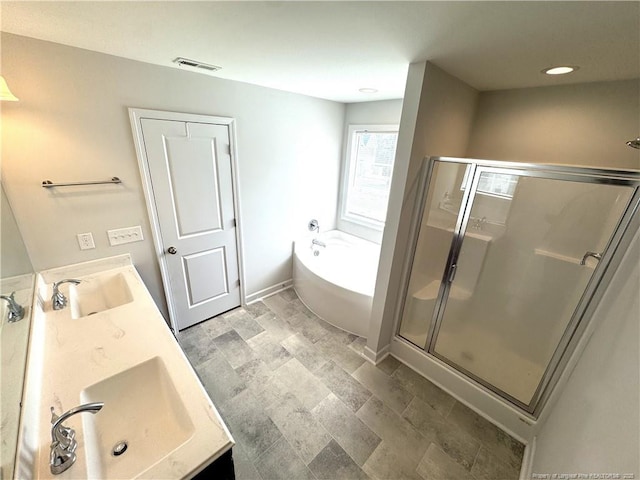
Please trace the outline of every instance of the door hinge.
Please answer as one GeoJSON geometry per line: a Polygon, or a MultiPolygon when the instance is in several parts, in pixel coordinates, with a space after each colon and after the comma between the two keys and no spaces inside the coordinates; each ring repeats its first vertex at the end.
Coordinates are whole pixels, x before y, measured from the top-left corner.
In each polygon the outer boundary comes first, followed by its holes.
{"type": "Polygon", "coordinates": [[[235,218],[233,219],[232,220],[232,225],[234,228],[237,227],[237,222],[235,218]]]}

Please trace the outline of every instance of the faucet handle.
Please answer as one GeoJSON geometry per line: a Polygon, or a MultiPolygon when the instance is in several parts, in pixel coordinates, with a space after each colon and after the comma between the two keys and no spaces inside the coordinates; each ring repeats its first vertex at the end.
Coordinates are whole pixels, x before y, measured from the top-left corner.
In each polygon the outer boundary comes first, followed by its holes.
{"type": "Polygon", "coordinates": [[[76,454],[72,451],[67,450],[65,447],[57,442],[51,443],[50,454],[50,470],[52,474],[56,475],[61,473],[68,469],[76,460],[76,454]]]}
{"type": "MultiPolygon", "coordinates": [[[[77,446],[77,443],[75,441],[75,437],[76,433],[74,429],[65,426],[61,424],[52,430],[52,434],[55,438],[56,442],[55,443],[59,444],[62,449],[73,452],[77,446]]],[[[52,405],[51,410],[51,424],[54,425],[60,417],[54,412],[54,408],[52,405]]]]}
{"type": "Polygon", "coordinates": [[[0,295],[0,299],[5,299],[8,303],[7,319],[9,323],[13,323],[18,321],[24,318],[24,314],[25,312],[24,307],[19,304],[15,300],[15,290],[9,295],[0,295]]]}
{"type": "Polygon", "coordinates": [[[52,419],[55,418],[52,422],[51,435],[50,469],[52,474],[56,475],[63,472],[72,466],[76,459],[75,451],[77,447],[77,442],[74,438],[76,432],[71,429],[64,427],[61,423],[72,416],[80,413],[87,412],[94,414],[101,410],[104,405],[104,402],[92,402],[75,407],[65,412],[59,416],[53,412],[53,407],[51,407],[52,419]]]}
{"type": "Polygon", "coordinates": [[[588,257],[592,257],[597,260],[600,261],[602,258],[602,254],[597,252],[589,251],[587,251],[582,258],[580,265],[584,266],[588,257]]]}
{"type": "Polygon", "coordinates": [[[64,283],[71,283],[77,285],[82,281],[75,279],[64,279],[53,283],[52,296],[52,306],[54,310],[60,310],[64,308],[67,304],[67,297],[59,291],[59,286],[64,283]]]}

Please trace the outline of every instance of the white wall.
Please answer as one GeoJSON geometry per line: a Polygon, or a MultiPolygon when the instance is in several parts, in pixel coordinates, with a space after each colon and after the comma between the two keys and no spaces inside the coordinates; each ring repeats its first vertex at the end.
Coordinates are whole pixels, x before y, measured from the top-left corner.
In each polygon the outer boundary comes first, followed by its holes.
{"type": "Polygon", "coordinates": [[[640,169],[640,151],[626,146],[624,142],[640,136],[640,79],[622,81],[593,83],[499,91],[482,92],[479,97],[478,106],[467,153],[468,157],[538,163],[552,163],[632,169],[640,169]]]}
{"type": "Polygon", "coordinates": [[[640,400],[639,389],[640,367],[639,348],[640,324],[640,234],[636,234],[634,242],[628,250],[621,266],[615,274],[593,318],[597,325],[589,341],[559,398],[537,436],[535,455],[532,469],[532,473],[633,473],[635,478],[640,477],[640,421],[639,412],[640,400]]]}
{"type": "Polygon", "coordinates": [[[334,226],[345,108],[343,104],[149,64],[9,34],[2,34],[2,72],[20,102],[2,105],[2,173],[7,192],[36,270],[129,252],[158,305],[166,312],[126,107],[134,107],[232,117],[236,118],[241,202],[240,223],[243,232],[246,275],[245,291],[247,295],[292,278],[291,241],[305,231],[307,221],[314,216],[327,226],[334,226]],[[115,175],[123,179],[123,186],[80,187],[48,190],[40,187],[42,180],[77,181],[109,178],[115,175]],[[142,224],[145,241],[110,248],[105,230],[142,224]],[[75,234],[93,232],[96,250],[79,251],[75,234]]]}
{"type": "MultiPolygon", "coordinates": [[[[348,131],[350,125],[399,125],[401,117],[402,107],[403,102],[402,99],[393,100],[353,103],[346,105],[345,120],[345,126],[343,136],[342,165],[341,176],[345,177],[346,158],[348,147],[349,138],[348,131]]],[[[378,231],[340,218],[340,210],[337,213],[337,226],[340,230],[377,243],[381,243],[383,231],[378,231]]],[[[342,202],[342,189],[340,195],[340,202],[342,202]]]]}
{"type": "Polygon", "coordinates": [[[388,125],[399,124],[401,116],[403,99],[397,99],[395,100],[390,100],[366,102],[352,103],[346,105],[345,120],[345,132],[348,125],[354,124],[377,124],[388,125]]]}
{"type": "Polygon", "coordinates": [[[448,74],[433,64],[428,62],[410,64],[407,82],[386,223],[381,248],[381,255],[372,310],[370,333],[367,340],[367,354],[372,360],[385,351],[391,341],[394,318],[405,259],[412,213],[415,206],[415,198],[420,168],[426,156],[463,156],[467,148],[478,92],[460,80],[448,74]]]}

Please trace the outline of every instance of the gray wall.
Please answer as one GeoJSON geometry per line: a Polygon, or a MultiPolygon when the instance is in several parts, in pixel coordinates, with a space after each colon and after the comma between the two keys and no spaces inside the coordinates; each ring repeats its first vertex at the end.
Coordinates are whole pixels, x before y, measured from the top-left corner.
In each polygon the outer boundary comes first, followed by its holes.
{"type": "Polygon", "coordinates": [[[240,225],[243,230],[247,295],[292,278],[291,241],[305,231],[307,220],[313,217],[334,228],[345,108],[343,104],[149,64],[9,34],[2,34],[2,73],[21,102],[2,104],[2,174],[6,190],[36,270],[129,252],[158,305],[165,309],[160,277],[152,242],[127,110],[132,107],[232,117],[236,119],[240,193],[240,225]],[[115,175],[123,179],[123,187],[89,187],[48,190],[40,187],[42,180],[75,181],[109,178],[115,175]],[[134,225],[142,225],[145,241],[116,247],[109,246],[105,230],[134,225]],[[97,249],[80,251],[75,234],[92,231],[97,249]]]}
{"type": "Polygon", "coordinates": [[[480,93],[477,111],[467,153],[468,157],[540,163],[550,163],[640,169],[640,151],[629,148],[625,142],[640,135],[640,79],[624,81],[593,83],[537,88],[484,92],[480,93]]]}

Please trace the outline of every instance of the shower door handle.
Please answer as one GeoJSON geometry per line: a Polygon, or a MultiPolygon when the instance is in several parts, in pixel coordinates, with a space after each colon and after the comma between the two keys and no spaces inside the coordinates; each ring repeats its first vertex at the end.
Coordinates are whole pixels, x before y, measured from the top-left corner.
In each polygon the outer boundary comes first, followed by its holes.
{"type": "Polygon", "coordinates": [[[456,275],[457,269],[457,264],[453,264],[451,267],[449,274],[448,281],[449,284],[453,283],[454,280],[456,275]]]}
{"type": "Polygon", "coordinates": [[[580,263],[580,265],[584,265],[586,264],[586,260],[588,257],[592,257],[597,260],[600,261],[602,257],[602,254],[600,253],[595,252],[591,251],[587,251],[584,255],[580,263]]]}

